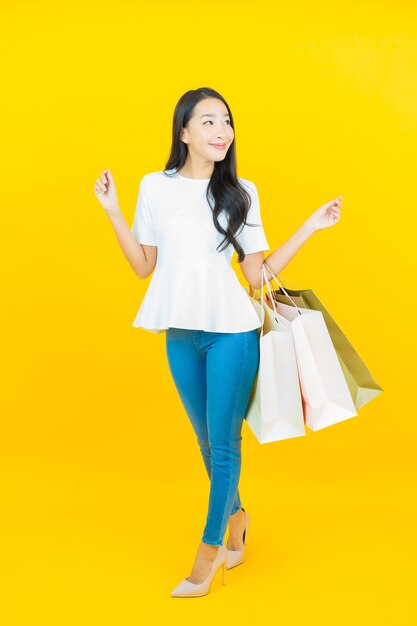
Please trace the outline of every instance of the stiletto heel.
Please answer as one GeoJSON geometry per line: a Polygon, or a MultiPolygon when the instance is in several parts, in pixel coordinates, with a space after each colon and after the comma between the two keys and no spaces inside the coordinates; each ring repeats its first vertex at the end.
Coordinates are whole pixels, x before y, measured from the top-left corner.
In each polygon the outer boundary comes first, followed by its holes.
{"type": "Polygon", "coordinates": [[[171,596],[176,597],[197,597],[207,595],[210,590],[212,580],[217,571],[222,567],[222,574],[223,586],[225,583],[225,577],[224,566],[226,562],[227,552],[225,545],[220,545],[217,554],[212,564],[211,570],[206,578],[203,582],[198,584],[192,583],[186,579],[183,579],[171,593],[171,596]]]}
{"type": "Polygon", "coordinates": [[[225,584],[225,562],[223,562],[222,565],[222,582],[224,586],[225,584]]]}
{"type": "Polygon", "coordinates": [[[231,550],[227,549],[227,554],[226,569],[230,569],[240,564],[244,561],[244,554],[245,546],[247,543],[247,538],[248,530],[250,523],[250,517],[246,510],[242,506],[245,516],[245,527],[243,533],[243,540],[244,546],[242,550],[231,550]]]}

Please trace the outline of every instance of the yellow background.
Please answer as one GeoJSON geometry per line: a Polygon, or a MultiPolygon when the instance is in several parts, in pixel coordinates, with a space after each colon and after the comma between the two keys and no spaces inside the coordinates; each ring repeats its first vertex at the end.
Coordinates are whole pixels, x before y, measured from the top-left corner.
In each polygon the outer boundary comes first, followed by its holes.
{"type": "Polygon", "coordinates": [[[172,624],[261,623],[272,619],[283,625],[410,624],[415,606],[415,457],[416,443],[414,282],[416,190],[415,167],[417,117],[417,5],[413,2],[164,2],[2,2],[1,193],[2,342],[0,549],[1,558],[0,621],[8,626],[172,624]],[[252,517],[244,565],[216,577],[209,595],[199,599],[172,599],[168,593],[190,570],[204,527],[209,485],[193,433],[167,368],[164,334],[157,336],[131,326],[150,279],[139,281],[125,260],[110,224],[92,189],[101,170],[112,169],[123,213],[131,225],[140,177],[164,168],[169,153],[173,110],[183,92],[210,85],[226,98],[234,116],[239,175],[254,181],[258,188],[264,225],[272,251],[285,241],[318,206],[343,194],[341,222],[311,237],[281,275],[300,288],[313,287],[385,390],[353,419],[303,437],[261,446],[244,423],[241,496],[252,517]]]}

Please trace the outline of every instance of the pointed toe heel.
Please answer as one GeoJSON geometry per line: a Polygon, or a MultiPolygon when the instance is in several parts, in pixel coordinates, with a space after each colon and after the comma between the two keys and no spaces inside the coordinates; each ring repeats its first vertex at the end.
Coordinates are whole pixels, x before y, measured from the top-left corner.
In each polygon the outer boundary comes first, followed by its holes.
{"type": "Polygon", "coordinates": [[[213,562],[210,572],[204,581],[198,584],[192,583],[186,579],[184,579],[172,590],[170,595],[173,597],[197,597],[207,595],[210,590],[213,578],[217,571],[222,567],[222,583],[225,584],[225,567],[227,556],[227,550],[225,545],[220,545],[218,551],[218,552],[213,562]]]}

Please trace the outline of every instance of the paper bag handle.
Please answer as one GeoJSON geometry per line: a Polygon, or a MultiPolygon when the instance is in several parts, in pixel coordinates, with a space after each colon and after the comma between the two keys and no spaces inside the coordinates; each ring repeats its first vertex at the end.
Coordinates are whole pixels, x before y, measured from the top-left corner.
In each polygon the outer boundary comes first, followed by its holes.
{"type": "MultiPolygon", "coordinates": [[[[277,279],[278,274],[276,274],[266,262],[265,260],[264,263],[264,264],[269,271],[272,276],[272,279],[276,281],[279,285],[281,288],[281,285],[277,279]]],[[[286,278],[284,281],[293,287],[297,290],[297,288],[296,286],[291,284],[286,278]]],[[[280,277],[280,281],[282,282],[282,280],[280,277]]]]}
{"type": "Polygon", "coordinates": [[[263,272],[265,275],[265,280],[269,290],[270,297],[274,307],[275,312],[276,311],[273,297],[272,296],[268,279],[267,280],[266,270],[267,268],[273,277],[273,278],[284,292],[293,304],[300,316],[302,314],[297,305],[291,297],[287,292],[281,282],[277,280],[276,276],[277,276],[271,269],[265,261],[264,260],[262,267],[263,272]]]}
{"type": "MultiPolygon", "coordinates": [[[[261,268],[261,287],[260,292],[261,296],[262,324],[260,336],[262,337],[264,330],[265,314],[263,294],[263,288],[265,283],[268,289],[271,301],[275,314],[275,322],[280,323],[276,316],[279,314],[276,308],[276,304],[274,299],[272,295],[270,284],[268,280],[266,272],[266,267],[274,277],[274,278],[281,288],[282,287],[287,296],[293,303],[299,314],[302,315],[302,314],[297,305],[292,299],[286,291],[280,284],[267,264],[264,262],[261,268]]],[[[250,292],[255,292],[255,290],[249,283],[249,297],[253,298],[250,292]]]]}

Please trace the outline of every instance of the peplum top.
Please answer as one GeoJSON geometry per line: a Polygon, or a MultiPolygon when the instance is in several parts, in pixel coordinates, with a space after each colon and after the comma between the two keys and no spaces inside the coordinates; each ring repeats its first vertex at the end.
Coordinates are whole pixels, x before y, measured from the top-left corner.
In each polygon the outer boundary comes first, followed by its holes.
{"type": "MultiPolygon", "coordinates": [[[[138,197],[131,231],[139,243],[157,247],[157,261],[147,289],[132,325],[157,334],[163,332],[172,327],[218,332],[236,333],[260,328],[261,323],[246,291],[231,265],[234,249],[231,243],[220,253],[216,249],[225,237],[214,227],[212,210],[205,196],[210,179],[189,179],[174,170],[166,170],[174,177],[169,177],[162,171],[148,173],[140,181],[138,197]]],[[[258,192],[254,183],[239,177],[240,183],[245,186],[252,200],[246,221],[257,226],[242,225],[236,237],[246,254],[269,249],[261,219],[258,192]]],[[[224,229],[227,224],[227,215],[223,211],[218,218],[224,229]]]]}

